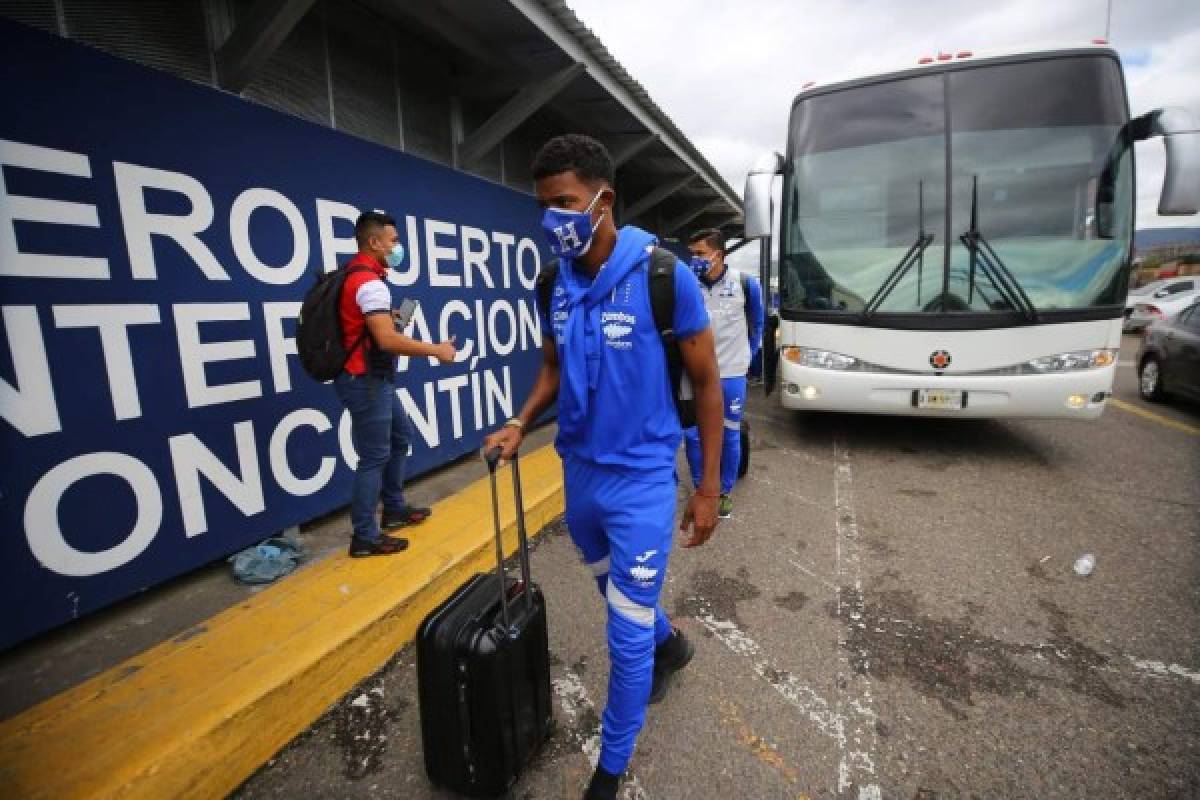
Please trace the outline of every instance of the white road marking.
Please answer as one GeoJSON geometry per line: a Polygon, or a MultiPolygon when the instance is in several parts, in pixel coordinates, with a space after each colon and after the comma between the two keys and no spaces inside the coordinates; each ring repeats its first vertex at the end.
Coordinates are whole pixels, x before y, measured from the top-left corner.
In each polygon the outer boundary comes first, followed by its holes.
{"type": "Polygon", "coordinates": [[[837,688],[837,715],[843,730],[838,739],[840,754],[837,786],[839,795],[843,795],[853,786],[857,786],[859,800],[878,800],[883,796],[877,783],[873,752],[877,743],[875,714],[869,681],[866,673],[870,655],[863,646],[853,654],[862,674],[851,666],[846,635],[846,625],[863,626],[863,599],[858,528],[853,495],[853,472],[848,448],[839,434],[834,436],[836,529],[835,546],[835,574],[837,584],[843,588],[836,596],[837,617],[844,622],[839,629],[837,688]]]}
{"type": "Polygon", "coordinates": [[[828,506],[801,494],[786,486],[778,484],[774,481],[768,478],[758,475],[749,475],[748,478],[753,482],[762,484],[770,488],[787,496],[788,498],[813,507],[819,508],[824,511],[828,511],[828,506]]]}
{"type": "Polygon", "coordinates": [[[789,559],[789,564],[811,577],[827,589],[835,593],[838,593],[838,587],[831,582],[807,567],[795,560],[789,559]]]}
{"type": "MultiPolygon", "coordinates": [[[[1200,671],[1192,670],[1177,664],[1170,664],[1160,661],[1140,658],[1129,654],[1123,654],[1123,658],[1131,665],[1133,673],[1140,677],[1179,679],[1200,685],[1200,671]]],[[[1041,661],[1050,661],[1048,655],[1059,661],[1067,661],[1071,655],[1052,643],[1040,642],[1018,642],[1010,643],[1017,647],[1026,649],[1029,657],[1041,661]]],[[[1130,677],[1130,669],[1122,666],[1115,660],[1112,665],[1092,666],[1094,670],[1130,677]]],[[[1120,656],[1105,656],[1119,660],[1120,656]]]]}
{"type": "MultiPolygon", "coordinates": [[[[552,688],[558,697],[568,725],[568,731],[572,724],[576,723],[584,712],[590,710],[596,714],[595,705],[591,700],[580,678],[569,669],[565,669],[561,677],[552,679],[552,688]]],[[[594,768],[599,760],[601,748],[601,731],[599,725],[585,735],[572,730],[571,737],[572,741],[583,753],[594,768]]],[[[636,775],[627,770],[620,793],[621,800],[649,800],[649,796],[636,775]]]]}
{"type": "Polygon", "coordinates": [[[736,622],[715,617],[704,598],[696,598],[701,606],[695,618],[733,653],[746,658],[752,662],[754,672],[763,679],[790,704],[796,708],[823,734],[835,739],[844,735],[842,721],[831,708],[829,702],[791,673],[778,669],[764,657],[760,645],[738,626],[736,622]]]}
{"type": "Polygon", "coordinates": [[[1161,661],[1137,659],[1133,656],[1126,655],[1127,660],[1131,663],[1136,670],[1158,677],[1176,677],[1188,680],[1196,684],[1200,684],[1200,672],[1191,670],[1176,664],[1167,664],[1161,661]]]}

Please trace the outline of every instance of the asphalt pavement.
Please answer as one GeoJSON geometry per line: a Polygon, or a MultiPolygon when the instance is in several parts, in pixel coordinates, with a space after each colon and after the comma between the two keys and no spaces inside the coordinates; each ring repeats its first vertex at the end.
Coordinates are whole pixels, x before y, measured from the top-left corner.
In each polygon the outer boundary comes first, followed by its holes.
{"type": "MultiPolygon", "coordinates": [[[[697,645],[696,659],[673,682],[667,700],[650,710],[622,797],[685,800],[713,798],[1196,798],[1200,788],[1200,409],[1185,404],[1151,405],[1138,400],[1130,339],[1118,370],[1115,404],[1097,422],[933,420],[790,414],[756,391],[749,405],[753,448],[749,476],[735,490],[735,512],[705,547],[673,552],[664,605],[697,645]],[[1071,566],[1085,552],[1095,555],[1095,571],[1081,578],[1071,566]]],[[[428,785],[422,764],[414,653],[409,647],[292,743],[237,791],[236,797],[449,798],[428,785]]],[[[552,740],[511,793],[520,800],[580,797],[596,753],[607,675],[602,602],[560,524],[537,543],[532,566],[548,601],[557,726],[552,740]]]]}

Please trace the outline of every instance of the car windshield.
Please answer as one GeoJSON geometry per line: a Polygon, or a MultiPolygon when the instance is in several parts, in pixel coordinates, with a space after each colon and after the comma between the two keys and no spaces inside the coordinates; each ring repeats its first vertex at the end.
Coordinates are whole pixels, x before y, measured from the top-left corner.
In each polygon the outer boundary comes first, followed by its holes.
{"type": "Polygon", "coordinates": [[[1072,56],[928,74],[839,90],[800,100],[793,111],[788,167],[785,173],[781,246],[782,304],[785,310],[863,313],[874,300],[872,313],[1011,312],[1024,309],[1023,293],[1034,311],[1084,308],[1120,304],[1132,229],[1133,192],[1131,154],[1122,144],[1127,113],[1119,66],[1108,57],[1072,56]],[[1112,196],[1111,229],[1102,232],[1097,224],[1097,198],[1112,196]],[[979,264],[979,239],[985,241],[1001,268],[993,272],[979,264]],[[904,266],[905,257],[924,233],[928,240],[904,266]],[[1006,291],[999,273],[1007,273],[1017,284],[1006,291]]]}

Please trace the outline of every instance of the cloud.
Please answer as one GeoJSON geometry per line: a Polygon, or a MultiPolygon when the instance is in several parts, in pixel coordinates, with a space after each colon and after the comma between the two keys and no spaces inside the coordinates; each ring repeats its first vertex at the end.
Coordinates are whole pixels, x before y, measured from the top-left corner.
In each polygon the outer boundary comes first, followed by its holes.
{"type": "MultiPolygon", "coordinates": [[[[1105,35],[1106,0],[995,0],[986,4],[963,3],[958,0],[868,0],[740,1],[701,0],[654,3],[643,0],[567,0],[571,7],[701,150],[730,185],[741,194],[745,172],[759,152],[784,149],[790,103],[805,82],[876,73],[916,65],[917,57],[942,51],[1020,50],[1043,44],[1080,44],[1105,35]]],[[[1111,42],[1128,57],[1127,78],[1131,109],[1135,114],[1166,105],[1182,105],[1200,117],[1200,3],[1190,0],[1113,0],[1111,42]]],[[[1151,142],[1138,146],[1138,226],[1190,224],[1189,219],[1158,217],[1155,212],[1163,171],[1162,144],[1151,142]]]]}

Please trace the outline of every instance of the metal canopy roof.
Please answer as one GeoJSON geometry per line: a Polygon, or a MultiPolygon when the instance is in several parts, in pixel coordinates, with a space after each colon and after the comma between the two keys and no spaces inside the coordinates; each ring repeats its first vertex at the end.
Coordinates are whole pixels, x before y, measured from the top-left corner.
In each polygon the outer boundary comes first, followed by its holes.
{"type": "Polygon", "coordinates": [[[499,107],[475,129],[466,131],[457,149],[457,165],[465,169],[519,127],[539,141],[561,132],[580,132],[596,137],[608,146],[618,164],[617,182],[619,223],[637,223],[663,237],[680,236],[697,227],[721,227],[731,238],[742,235],[742,204],[740,198],[700,152],[562,0],[510,0],[506,3],[481,3],[470,0],[427,0],[415,3],[402,0],[365,0],[365,4],[452,53],[457,74],[454,90],[462,97],[499,107]]]}

